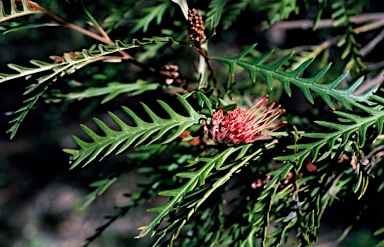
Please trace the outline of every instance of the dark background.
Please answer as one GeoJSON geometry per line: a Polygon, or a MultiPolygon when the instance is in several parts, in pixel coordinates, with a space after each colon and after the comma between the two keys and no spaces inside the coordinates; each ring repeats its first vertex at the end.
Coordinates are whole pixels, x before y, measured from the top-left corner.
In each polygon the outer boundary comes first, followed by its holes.
{"type": "MultiPolygon", "coordinates": [[[[41,100],[23,122],[14,140],[10,141],[6,131],[11,126],[8,122],[15,116],[10,113],[22,107],[24,98],[22,94],[30,81],[18,79],[0,84],[0,165],[0,246],[81,246],[84,242],[85,238],[93,234],[95,228],[105,222],[103,217],[114,213],[114,206],[129,201],[122,194],[135,192],[135,181],[142,179],[133,173],[124,177],[94,203],[85,210],[80,210],[78,204],[90,190],[88,185],[112,167],[105,167],[106,162],[95,162],[84,168],[69,169],[69,155],[65,154],[62,149],[76,147],[71,139],[72,135],[82,135],[79,124],[93,125],[91,118],[95,116],[105,119],[107,110],[119,111],[120,105],[135,106],[140,99],[154,97],[156,93],[133,98],[128,100],[123,96],[110,103],[99,105],[99,100],[85,100],[77,102],[63,102],[56,104],[46,104],[41,100]]],[[[340,32],[332,30],[295,30],[271,32],[259,29],[264,17],[263,13],[252,10],[245,10],[238,18],[236,24],[226,31],[220,30],[211,43],[212,53],[216,52],[222,55],[238,53],[244,46],[257,43],[259,50],[284,49],[311,44],[315,45],[340,32]]],[[[62,27],[44,27],[37,29],[23,30],[0,36],[0,73],[10,73],[6,63],[14,63],[27,66],[30,59],[40,59],[46,61],[50,55],[87,48],[94,43],[91,39],[73,31],[62,27]]],[[[349,200],[355,203],[347,205],[343,202],[336,202],[333,208],[326,212],[320,233],[320,242],[314,246],[337,246],[333,242],[350,223],[357,223],[352,232],[339,246],[371,246],[378,240],[371,236],[372,232],[381,226],[384,218],[384,213],[382,209],[383,195],[369,190],[361,201],[349,200]]],[[[148,240],[133,240],[133,236],[139,232],[135,229],[151,219],[144,213],[144,209],[138,209],[119,220],[91,246],[140,246],[148,240]]],[[[81,13],[71,2],[42,0],[38,3],[67,20],[84,27],[84,18],[81,13]]],[[[89,1],[85,1],[88,9],[102,21],[108,14],[122,5],[125,1],[89,1]]],[[[113,32],[113,38],[121,39],[135,23],[128,21],[113,32]]],[[[366,58],[370,61],[380,61],[382,53],[383,44],[379,43],[375,51],[366,58]]],[[[313,8],[291,19],[313,18],[317,8],[313,8]]],[[[384,11],[379,1],[371,1],[368,12],[384,11]]],[[[115,167],[124,164],[124,154],[109,159],[115,167]]],[[[340,49],[334,46],[331,50],[332,62],[339,62],[340,49]]],[[[44,22],[44,16],[27,16],[19,20],[44,22]]],[[[148,34],[136,34],[147,37],[158,33],[158,27],[152,23],[148,34]]],[[[379,31],[374,31],[367,36],[362,37],[361,43],[371,39],[379,31]]],[[[76,72],[71,78],[87,78],[86,72],[76,72]]],[[[67,78],[56,81],[59,89],[67,78]]],[[[181,18],[181,13],[176,13],[173,18],[181,18]]],[[[84,71],[96,68],[91,66],[84,71]]],[[[303,106],[304,111],[311,111],[303,106]]]]}

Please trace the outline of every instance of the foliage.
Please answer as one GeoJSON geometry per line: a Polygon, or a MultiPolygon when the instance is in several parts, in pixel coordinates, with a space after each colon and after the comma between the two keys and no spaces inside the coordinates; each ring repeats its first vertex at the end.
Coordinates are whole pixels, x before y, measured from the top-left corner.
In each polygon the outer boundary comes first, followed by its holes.
{"type": "MultiPolygon", "coordinates": [[[[27,81],[28,85],[24,94],[29,96],[11,121],[9,132],[12,140],[34,107],[45,107],[36,103],[55,104],[63,108],[76,102],[86,110],[88,101],[111,110],[106,115],[101,108],[94,109],[94,124],[81,125],[82,133],[72,137],[77,147],[62,150],[70,155],[70,169],[93,164],[97,158],[104,165],[115,163],[111,153],[126,155],[123,169],[112,166],[110,172],[90,185],[94,190],[84,199],[83,206],[88,206],[124,175],[135,172],[147,182],[134,186],[137,192],[127,195],[129,203],[117,206],[117,212],[87,240],[86,246],[101,235],[114,221],[128,213],[132,208],[152,205],[147,211],[153,213],[151,220],[139,228],[136,238],[153,237],[152,246],[277,246],[294,241],[294,246],[310,246],[318,240],[318,232],[324,216],[336,201],[363,200],[371,186],[379,194],[384,185],[382,181],[383,169],[380,165],[384,116],[384,99],[377,78],[366,80],[380,73],[370,65],[381,61],[380,55],[367,57],[367,49],[359,50],[362,44],[375,48],[378,42],[367,40],[373,35],[360,36],[377,28],[381,19],[369,19],[375,24],[356,27],[369,5],[364,1],[336,1],[329,5],[327,1],[231,1],[187,2],[183,0],[129,1],[123,6],[97,1],[70,1],[66,3],[84,15],[73,23],[58,16],[70,13],[54,13],[33,1],[0,1],[0,29],[5,35],[26,30],[40,31],[42,27],[65,28],[91,38],[84,49],[50,56],[51,61],[40,59],[29,60],[31,65],[8,64],[10,71],[0,72],[0,83],[27,81]],[[231,50],[226,42],[226,35],[232,33],[240,36],[242,14],[258,15],[266,30],[273,32],[282,24],[293,24],[289,21],[292,16],[306,18],[307,11],[314,22],[306,35],[317,37],[318,44],[309,43],[289,49],[270,49],[268,37],[231,50]],[[233,121],[231,132],[247,141],[247,130],[261,129],[259,141],[236,144],[215,142],[214,135],[227,135],[220,123],[220,113],[233,121]],[[241,109],[263,107],[268,99],[266,92],[271,100],[282,104],[274,109],[275,103],[259,112],[260,116],[230,117],[236,107],[241,109]],[[330,15],[332,23],[326,35],[317,31],[326,25],[325,15],[330,15]],[[192,21],[199,18],[198,12],[205,18],[205,27],[192,21]],[[230,51],[224,52],[216,50],[221,44],[230,51]],[[290,232],[296,233],[296,240],[289,239],[290,232]],[[88,28],[79,25],[80,20],[89,24],[88,28]],[[105,14],[104,7],[111,7],[109,14],[105,14]],[[274,120],[273,129],[265,126],[274,120]],[[256,46],[257,41],[268,44],[256,46]]],[[[352,227],[348,227],[338,241],[342,241],[352,227]]],[[[384,228],[377,228],[374,235],[382,235],[384,228]]]]}

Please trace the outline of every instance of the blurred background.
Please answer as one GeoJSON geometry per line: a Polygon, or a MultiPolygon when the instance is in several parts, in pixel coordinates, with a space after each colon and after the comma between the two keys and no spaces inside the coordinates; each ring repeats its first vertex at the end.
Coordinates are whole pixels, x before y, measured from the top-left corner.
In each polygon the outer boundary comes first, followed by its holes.
{"type": "MultiPolygon", "coordinates": [[[[92,236],[96,228],[106,222],[104,216],[115,214],[114,206],[129,202],[123,194],[136,192],[135,182],[144,179],[132,172],[121,178],[103,195],[85,209],[78,207],[84,198],[91,190],[88,185],[112,168],[96,162],[82,169],[69,170],[69,156],[62,151],[63,148],[77,148],[71,139],[72,135],[83,136],[79,124],[94,125],[91,120],[95,116],[105,120],[107,111],[119,111],[121,105],[133,106],[142,99],[154,97],[158,92],[128,99],[123,95],[108,103],[100,105],[100,99],[88,99],[80,101],[45,104],[43,99],[36,105],[23,122],[15,138],[11,141],[6,131],[12,126],[8,123],[16,116],[11,113],[23,105],[25,87],[32,83],[24,78],[0,84],[0,246],[25,247],[38,247],[47,246],[64,247],[83,246],[86,238],[92,236]]],[[[337,35],[339,31],[331,29],[320,29],[316,31],[304,27],[290,30],[278,29],[265,30],[261,27],[268,13],[261,11],[258,4],[246,10],[237,18],[237,22],[227,30],[218,30],[210,44],[212,54],[231,55],[238,53],[246,46],[257,42],[259,51],[290,49],[318,44],[337,35]]],[[[384,211],[381,206],[384,201],[383,195],[368,190],[367,194],[359,201],[352,199],[347,202],[336,202],[331,210],[326,211],[319,236],[320,240],[315,246],[319,247],[346,246],[373,246],[378,240],[371,234],[384,223],[384,211]],[[355,224],[347,238],[339,244],[333,243],[351,223],[355,224]]],[[[95,42],[88,37],[62,27],[43,27],[35,29],[27,29],[0,35],[0,73],[13,73],[5,64],[12,63],[27,66],[30,59],[47,60],[49,56],[88,48],[95,42]]],[[[135,229],[149,221],[151,216],[144,211],[148,207],[130,211],[125,217],[120,219],[90,246],[146,246],[148,239],[138,240],[132,238],[139,232],[135,229]]],[[[125,10],[124,6],[131,6],[133,1],[84,1],[87,8],[101,23],[105,22],[105,18],[113,14],[125,20],[111,32],[112,39],[127,39],[128,33],[136,25],[131,16],[140,14],[145,4],[135,6],[134,11],[125,10]],[[118,13],[129,13],[123,17],[118,13]]],[[[86,19],[74,1],[61,1],[39,0],[40,5],[68,21],[86,28],[86,19]]],[[[59,84],[71,80],[92,80],[92,75],[107,73],[132,73],[133,68],[125,64],[111,70],[108,65],[90,65],[84,70],[57,81],[57,89],[67,88],[59,84]]],[[[150,37],[154,35],[161,35],[161,29],[153,21],[149,26],[148,33],[136,32],[134,37],[150,37]]],[[[369,56],[369,61],[381,61],[384,44],[380,42],[369,56]]],[[[336,63],[337,68],[341,51],[337,46],[329,48],[328,61],[336,63]]],[[[178,6],[172,17],[168,16],[164,21],[164,26],[173,28],[174,20],[183,20],[178,6]]],[[[384,12],[381,1],[373,1],[364,9],[365,13],[374,12],[384,12]]],[[[291,20],[313,19],[316,14],[316,7],[296,16],[291,15],[291,20]]],[[[21,17],[18,21],[31,22],[45,22],[47,17],[39,15],[21,17]]],[[[124,166],[126,161],[123,155],[110,158],[113,166],[124,166]]],[[[297,102],[303,115],[311,111],[310,107],[298,98],[297,102]]],[[[376,30],[365,36],[359,41],[364,42],[378,35],[381,30],[376,30]]],[[[192,0],[190,5],[196,8],[207,6],[192,0]]],[[[183,49],[184,54],[197,58],[196,53],[183,49]]],[[[332,13],[324,13],[325,19],[332,13]]],[[[170,54],[167,59],[173,59],[170,54]]]]}

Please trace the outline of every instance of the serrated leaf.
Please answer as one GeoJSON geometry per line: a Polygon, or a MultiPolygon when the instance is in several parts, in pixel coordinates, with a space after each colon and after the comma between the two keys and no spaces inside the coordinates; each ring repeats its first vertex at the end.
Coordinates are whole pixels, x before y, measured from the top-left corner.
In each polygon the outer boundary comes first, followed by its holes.
{"type": "Polygon", "coordinates": [[[108,178],[97,181],[90,184],[89,187],[97,188],[95,190],[84,197],[84,199],[81,204],[81,208],[83,209],[89,206],[97,197],[101,195],[113,184],[117,181],[117,177],[110,177],[112,178],[108,178]]]}
{"type": "MultiPolygon", "coordinates": [[[[357,115],[349,113],[336,111],[336,114],[345,118],[351,121],[350,123],[342,123],[344,124],[321,121],[317,121],[315,122],[324,127],[337,130],[335,132],[327,133],[304,133],[303,136],[310,139],[318,139],[317,141],[293,145],[288,146],[289,149],[297,150],[296,153],[283,156],[275,157],[274,160],[284,161],[288,161],[296,163],[301,166],[304,160],[312,153],[311,159],[313,163],[317,159],[319,160],[327,157],[332,153],[332,149],[335,148],[335,143],[338,138],[342,138],[340,144],[337,148],[342,148],[342,146],[346,145],[353,133],[357,134],[359,137],[359,146],[361,147],[364,145],[368,128],[374,125],[379,132],[375,133],[380,136],[384,123],[384,116],[383,105],[378,106],[368,107],[356,102],[352,102],[351,105],[371,115],[369,116],[361,117],[357,115]],[[328,150],[322,154],[320,158],[317,158],[320,148],[326,144],[328,144],[328,150]]],[[[382,98],[375,96],[375,97],[370,98],[378,103],[383,102],[382,98]]]]}
{"type": "Polygon", "coordinates": [[[31,8],[29,5],[28,0],[22,0],[22,8],[21,10],[17,9],[15,2],[15,0],[11,0],[10,2],[11,12],[8,14],[6,14],[4,8],[3,1],[0,1],[0,23],[3,22],[8,21],[12,19],[27,15],[43,13],[41,10],[31,8]]]}
{"type": "MultiPolygon", "coordinates": [[[[78,138],[74,138],[74,141],[81,147],[71,158],[74,162],[70,169],[72,169],[84,161],[83,166],[87,165],[103,152],[105,153],[102,157],[107,156],[121,146],[117,152],[120,153],[128,148],[137,140],[141,143],[147,140],[157,132],[157,135],[153,137],[150,143],[164,136],[173,129],[177,128],[173,134],[165,138],[163,143],[169,142],[175,139],[185,130],[194,124],[198,124],[200,119],[205,116],[197,113],[187,101],[181,96],[177,95],[178,99],[190,115],[187,117],[183,116],[173,111],[171,107],[164,102],[160,101],[159,102],[169,115],[170,119],[163,119],[159,117],[153,112],[150,111],[148,107],[144,105],[144,107],[154,120],[156,116],[156,122],[146,122],[140,119],[133,111],[126,107],[124,107],[125,112],[133,119],[137,126],[133,127],[126,124],[120,118],[113,114],[109,114],[113,121],[120,127],[120,131],[113,130],[101,121],[96,119],[95,122],[104,133],[103,137],[97,134],[86,126],[82,126],[83,131],[92,139],[92,142],[86,142],[82,141],[78,138]]],[[[69,151],[73,153],[75,151],[69,151]]]]}
{"type": "MultiPolygon", "coordinates": [[[[291,72],[287,72],[279,70],[290,58],[293,54],[288,54],[272,65],[264,65],[263,63],[264,57],[261,55],[262,59],[251,62],[246,60],[242,60],[241,57],[244,57],[250,50],[250,45],[241,55],[232,57],[211,57],[211,59],[226,63],[230,69],[231,76],[234,77],[236,65],[246,69],[249,73],[251,79],[255,80],[255,73],[257,72],[264,76],[268,85],[272,88],[273,85],[270,79],[274,78],[281,82],[285,91],[289,95],[291,95],[291,90],[290,85],[292,84],[298,87],[305,95],[309,102],[313,103],[311,92],[317,93],[327,104],[332,109],[334,109],[334,105],[331,98],[333,98],[340,102],[345,108],[351,110],[350,102],[358,102],[373,103],[368,99],[371,94],[356,96],[350,93],[361,84],[363,78],[360,78],[353,83],[349,88],[341,90],[336,88],[346,76],[345,73],[334,80],[326,84],[320,84],[319,81],[332,65],[328,64],[319,71],[313,76],[309,78],[303,78],[299,76],[311,63],[314,59],[307,60],[295,70],[291,72]]],[[[267,53],[268,56],[271,53],[267,53]]]]}
{"type": "Polygon", "coordinates": [[[85,90],[81,92],[75,92],[67,94],[55,94],[54,96],[58,98],[64,98],[68,100],[81,100],[87,98],[102,96],[107,95],[103,99],[101,103],[103,104],[113,99],[119,95],[126,93],[130,96],[138,95],[147,91],[155,90],[161,85],[158,83],[150,83],[145,81],[139,80],[133,83],[127,83],[113,82],[107,83],[106,87],[90,87],[85,90]]]}
{"type": "Polygon", "coordinates": [[[216,163],[222,156],[226,156],[236,150],[233,148],[228,148],[223,152],[217,155],[212,158],[206,158],[206,164],[199,169],[193,172],[190,176],[185,174],[181,175],[189,179],[185,184],[175,190],[163,192],[172,196],[172,197],[167,203],[158,207],[150,209],[147,211],[158,213],[158,215],[152,219],[149,223],[144,226],[139,234],[136,238],[140,238],[146,235],[152,231],[162,220],[165,216],[173,210],[176,204],[181,201],[184,196],[195,188],[200,180],[205,180],[205,176],[213,169],[216,163]]]}
{"type": "MultiPolygon", "coordinates": [[[[142,237],[147,234],[155,228],[167,214],[174,210],[177,202],[178,207],[185,207],[189,208],[188,213],[184,214],[184,220],[179,219],[170,224],[161,231],[167,232],[168,229],[171,229],[178,224],[178,230],[174,233],[172,238],[177,237],[180,229],[185,223],[194,213],[197,209],[212,193],[229,180],[231,176],[248,163],[248,161],[261,153],[261,149],[258,150],[249,155],[242,157],[237,156],[236,161],[232,166],[228,167],[229,171],[215,181],[208,190],[204,187],[196,187],[199,180],[205,180],[206,178],[213,168],[221,164],[232,154],[240,150],[240,154],[244,152],[244,149],[248,151],[248,145],[243,147],[233,148],[231,147],[211,158],[200,159],[200,161],[207,163],[195,172],[185,172],[176,174],[179,177],[189,179],[183,186],[176,189],[161,192],[160,195],[174,197],[165,204],[151,209],[148,211],[160,214],[140,230],[142,230],[137,237],[138,238],[142,237]],[[203,193],[205,194],[195,199],[192,195],[203,193]],[[178,203],[181,199],[183,202],[178,203]],[[188,197],[184,196],[188,193],[188,197]],[[179,220],[181,223],[177,223],[179,220]]],[[[164,237],[164,234],[158,238],[157,242],[164,237]]]]}
{"type": "MultiPolygon", "coordinates": [[[[38,83],[34,86],[33,91],[40,84],[47,81],[51,80],[55,80],[58,76],[62,76],[66,74],[70,74],[83,67],[91,63],[103,60],[108,55],[116,52],[134,48],[138,47],[140,45],[144,45],[153,44],[159,42],[167,43],[168,42],[173,42],[172,39],[166,39],[162,41],[157,40],[143,41],[132,40],[134,41],[130,44],[125,44],[120,41],[116,41],[114,45],[99,45],[97,50],[91,50],[83,49],[80,55],[76,58],[74,58],[68,54],[64,54],[66,60],[62,62],[58,63],[49,63],[37,60],[29,61],[34,65],[38,67],[26,67],[18,65],[12,64],[8,64],[8,67],[19,72],[16,74],[8,74],[0,73],[0,83],[22,77],[33,75],[39,73],[44,72],[49,73],[36,79],[38,83]]],[[[28,93],[31,91],[33,90],[29,90],[28,93]]]]}
{"type": "Polygon", "coordinates": [[[211,23],[211,29],[213,29],[217,27],[221,19],[224,9],[227,4],[228,0],[214,0],[210,2],[209,6],[210,10],[207,14],[206,24],[207,23],[211,23]]]}
{"type": "Polygon", "coordinates": [[[150,23],[156,18],[156,23],[159,24],[164,14],[164,13],[171,5],[169,1],[164,1],[163,3],[155,6],[149,7],[142,10],[147,14],[145,16],[141,18],[136,21],[136,25],[134,27],[131,31],[131,33],[134,33],[141,29],[143,29],[143,33],[147,31],[150,23]]]}

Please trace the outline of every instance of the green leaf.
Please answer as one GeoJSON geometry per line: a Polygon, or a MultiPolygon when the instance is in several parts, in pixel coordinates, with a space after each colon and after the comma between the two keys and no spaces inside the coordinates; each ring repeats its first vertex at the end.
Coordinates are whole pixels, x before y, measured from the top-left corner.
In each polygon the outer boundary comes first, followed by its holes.
{"type": "Polygon", "coordinates": [[[278,180],[285,179],[290,170],[294,167],[293,166],[292,164],[288,164],[288,165],[283,166],[276,170],[268,174],[269,175],[273,176],[273,177],[264,187],[264,191],[267,191],[274,187],[278,180]]]}
{"type": "Polygon", "coordinates": [[[301,90],[308,100],[309,102],[313,103],[311,92],[317,93],[331,109],[335,108],[331,100],[333,98],[340,102],[347,109],[351,110],[350,102],[364,102],[371,105],[369,98],[378,88],[377,86],[368,94],[358,96],[351,94],[357,87],[361,85],[363,78],[360,78],[353,83],[350,87],[342,90],[336,88],[347,75],[345,73],[327,84],[320,84],[319,81],[328,70],[330,67],[330,63],[324,67],[315,75],[309,78],[305,78],[299,77],[303,70],[309,66],[313,59],[308,60],[291,72],[287,72],[279,70],[280,67],[285,64],[292,55],[290,53],[272,65],[266,65],[262,63],[272,52],[267,53],[254,61],[251,61],[240,59],[250,52],[251,46],[238,56],[230,57],[211,57],[211,59],[225,63],[229,66],[232,77],[233,78],[235,74],[235,65],[239,66],[247,70],[252,80],[256,80],[256,72],[264,76],[269,86],[273,86],[271,79],[274,78],[282,83],[284,89],[288,95],[291,95],[290,85],[292,84],[296,86],[301,90]]]}
{"type": "Polygon", "coordinates": [[[274,23],[288,18],[291,14],[293,12],[298,13],[299,9],[297,5],[297,1],[290,0],[287,0],[283,1],[268,1],[263,4],[262,7],[263,10],[268,10],[268,20],[270,24],[274,24],[274,23]]]}
{"type": "MultiPolygon", "coordinates": [[[[13,27],[9,29],[4,28],[3,30],[4,30],[3,34],[5,35],[6,34],[17,31],[28,29],[33,29],[43,27],[47,27],[58,26],[58,24],[50,23],[43,23],[39,24],[35,24],[19,25],[15,27],[13,27]]],[[[0,30],[1,32],[1,28],[0,30]]]]}
{"type": "Polygon", "coordinates": [[[4,8],[3,1],[0,1],[0,23],[3,22],[8,21],[11,19],[17,18],[23,16],[32,14],[36,14],[43,13],[42,11],[30,8],[28,5],[28,0],[22,0],[22,9],[20,10],[19,11],[16,7],[15,0],[11,0],[10,2],[11,10],[10,14],[6,14],[4,8]]]}
{"type": "Polygon", "coordinates": [[[235,22],[237,18],[246,8],[250,3],[250,1],[248,0],[242,0],[237,2],[236,2],[229,5],[230,8],[226,16],[222,21],[223,29],[226,30],[230,27],[232,26],[233,22],[235,22]]]}
{"type": "Polygon", "coordinates": [[[379,229],[374,232],[373,235],[376,236],[381,234],[384,233],[384,227],[383,227],[379,229]]]}
{"type": "MultiPolygon", "coordinates": [[[[102,136],[97,134],[85,126],[82,126],[83,131],[91,138],[92,142],[85,142],[78,138],[74,137],[74,141],[79,145],[80,149],[74,155],[70,156],[73,163],[70,169],[72,169],[80,164],[84,162],[83,166],[87,165],[104,151],[103,157],[107,156],[117,149],[117,153],[121,153],[132,145],[137,140],[136,146],[153,136],[149,144],[163,137],[172,130],[176,129],[172,134],[165,138],[162,143],[168,143],[175,139],[184,131],[191,126],[199,123],[199,119],[206,117],[197,113],[187,101],[186,99],[181,96],[177,95],[178,99],[190,115],[186,117],[175,112],[169,105],[162,101],[158,101],[158,102],[171,118],[165,119],[159,117],[144,104],[142,104],[144,109],[151,118],[153,122],[146,122],[140,119],[133,111],[126,107],[123,107],[124,111],[133,119],[137,126],[133,127],[128,125],[118,117],[112,113],[109,114],[113,121],[118,125],[121,130],[117,131],[113,130],[106,125],[101,120],[95,119],[95,122],[105,135],[102,136]]],[[[70,153],[75,153],[71,149],[70,153]]]]}
{"type": "Polygon", "coordinates": [[[78,1],[80,2],[81,7],[82,7],[84,12],[89,19],[92,23],[97,29],[99,32],[103,32],[104,34],[104,31],[96,20],[92,15],[86,8],[83,2],[83,0],[78,1]]]}
{"type": "Polygon", "coordinates": [[[103,60],[103,56],[119,51],[137,47],[137,45],[133,44],[124,44],[118,41],[112,46],[99,45],[97,51],[91,51],[84,49],[81,54],[78,58],[74,58],[69,55],[66,56],[66,61],[59,63],[48,63],[41,61],[35,60],[31,60],[30,63],[38,67],[32,68],[28,68],[13,64],[8,64],[8,67],[18,72],[18,74],[0,74],[0,83],[6,81],[12,80],[17,78],[29,76],[38,73],[49,71],[52,73],[39,77],[37,80],[39,84],[40,84],[51,79],[55,80],[56,76],[62,76],[65,74],[70,74],[74,72],[84,66],[90,63],[98,61],[103,60]]]}
{"type": "Polygon", "coordinates": [[[51,84],[47,84],[42,91],[33,96],[23,102],[25,103],[21,108],[14,112],[14,113],[19,115],[18,116],[12,119],[9,123],[13,123],[13,125],[8,129],[6,133],[10,133],[10,139],[13,139],[17,132],[22,122],[31,109],[34,107],[37,102],[42,96],[46,91],[50,85],[51,84]]]}
{"type": "Polygon", "coordinates": [[[91,187],[96,187],[96,189],[92,192],[85,196],[84,199],[81,204],[81,208],[83,209],[89,206],[96,198],[104,193],[111,185],[117,181],[117,177],[110,177],[112,178],[108,178],[104,179],[94,182],[89,185],[91,187]]]}
{"type": "MultiPolygon", "coordinates": [[[[29,68],[14,64],[8,64],[8,67],[18,72],[17,74],[6,74],[0,73],[0,83],[11,80],[23,77],[28,78],[32,75],[45,72],[46,74],[37,78],[37,82],[28,86],[24,94],[28,94],[35,90],[45,82],[50,81],[55,81],[59,75],[61,77],[65,75],[73,73],[77,70],[91,63],[103,60],[109,61],[107,55],[120,51],[137,47],[140,45],[146,45],[158,42],[167,43],[169,42],[178,43],[170,38],[162,38],[150,39],[147,41],[141,41],[135,40],[130,44],[125,44],[119,41],[116,41],[115,45],[99,45],[97,50],[90,49],[88,50],[84,49],[78,57],[74,58],[65,52],[64,56],[66,61],[59,63],[49,63],[37,60],[32,60],[29,62],[37,67],[29,68]]],[[[156,87],[155,83],[143,85],[142,81],[138,81],[136,85],[133,84],[124,86],[115,84],[110,84],[105,88],[99,89],[91,88],[83,94],[58,95],[58,96],[79,98],[88,96],[90,97],[110,93],[102,102],[107,102],[115,97],[119,94],[125,92],[131,92],[131,95],[137,95],[147,90],[151,90],[156,87]]],[[[21,123],[24,119],[29,111],[31,110],[38,100],[46,92],[47,86],[42,91],[24,101],[24,103],[28,103],[14,113],[19,113],[19,116],[12,120],[11,123],[14,123],[7,133],[11,133],[11,139],[14,137],[21,123]]]]}
{"type": "MultiPolygon", "coordinates": [[[[348,142],[353,134],[358,135],[359,137],[359,147],[363,147],[365,142],[365,136],[368,128],[374,126],[379,130],[376,134],[377,136],[381,134],[384,122],[384,116],[383,105],[368,107],[356,102],[351,102],[351,105],[371,115],[363,117],[349,113],[336,111],[336,114],[352,121],[348,124],[344,123],[343,124],[321,121],[315,121],[320,125],[337,131],[329,133],[304,133],[302,137],[313,139],[319,139],[314,142],[309,142],[308,139],[306,144],[299,144],[288,146],[289,149],[295,149],[299,151],[295,153],[283,156],[276,157],[275,160],[284,161],[288,161],[296,163],[301,166],[304,160],[311,154],[310,158],[312,162],[319,160],[318,155],[321,147],[328,143],[328,150],[322,154],[321,159],[328,157],[332,153],[332,149],[336,148],[340,148],[348,142]],[[339,147],[335,147],[335,141],[339,138],[341,138],[339,147]]],[[[373,96],[369,99],[377,102],[380,103],[384,100],[377,96],[373,96]]],[[[361,193],[363,194],[366,188],[366,184],[361,193]]]]}
{"type": "Polygon", "coordinates": [[[351,225],[347,227],[339,237],[336,241],[337,244],[341,243],[349,233],[352,229],[353,227],[353,225],[351,225]]]}
{"type": "Polygon", "coordinates": [[[55,81],[59,75],[61,77],[65,75],[73,73],[77,70],[91,63],[104,60],[107,61],[109,59],[107,55],[128,49],[136,48],[141,45],[146,45],[161,42],[165,43],[170,42],[176,42],[171,39],[166,38],[161,40],[159,39],[155,40],[141,41],[135,40],[130,44],[125,44],[117,40],[114,45],[98,45],[98,49],[94,50],[88,49],[90,50],[83,49],[81,53],[75,58],[64,52],[65,61],[58,63],[49,63],[37,60],[31,60],[30,63],[38,67],[29,68],[14,64],[8,64],[8,67],[19,72],[16,74],[6,74],[0,73],[0,83],[22,77],[25,77],[44,72],[48,72],[48,74],[38,77],[37,82],[27,93],[31,92],[35,89],[42,83],[51,80],[55,81]]]}
{"type": "Polygon", "coordinates": [[[67,94],[56,94],[53,96],[60,98],[64,98],[68,100],[81,100],[87,98],[96,97],[106,95],[103,99],[101,103],[105,103],[113,99],[119,95],[127,92],[129,96],[133,96],[138,95],[147,91],[155,90],[161,85],[158,83],[151,83],[142,80],[138,80],[137,82],[131,83],[110,82],[104,87],[90,87],[85,90],[81,92],[75,92],[67,94]]]}
{"type": "Polygon", "coordinates": [[[165,11],[171,7],[171,2],[169,1],[164,1],[163,3],[152,7],[150,7],[143,9],[143,12],[147,14],[143,17],[137,20],[137,22],[134,27],[131,31],[131,33],[134,33],[143,28],[143,32],[147,32],[149,24],[156,18],[156,24],[160,24],[161,21],[165,11]]]}
{"type": "Polygon", "coordinates": [[[212,158],[207,161],[205,165],[198,170],[194,172],[191,176],[182,176],[185,177],[189,177],[189,180],[182,186],[177,189],[170,191],[164,193],[173,197],[167,203],[162,205],[155,208],[152,208],[147,211],[151,212],[155,212],[159,214],[154,218],[146,225],[140,228],[141,232],[139,234],[136,238],[140,238],[146,235],[152,231],[162,220],[167,214],[174,210],[174,206],[181,201],[184,196],[189,192],[193,190],[201,179],[205,180],[205,179],[208,174],[214,167],[216,163],[222,156],[226,156],[234,151],[234,148],[228,148],[228,149],[212,158]]]}
{"type": "MultiPolygon", "coordinates": [[[[242,152],[243,148],[248,149],[248,146],[244,146],[235,148],[231,147],[211,158],[198,159],[205,164],[200,169],[193,171],[179,173],[175,176],[181,177],[188,180],[185,184],[178,188],[161,192],[158,195],[173,197],[168,202],[160,206],[147,210],[150,212],[158,213],[158,215],[147,224],[139,229],[142,230],[136,238],[140,238],[151,232],[154,234],[154,230],[161,222],[166,215],[175,210],[175,208],[184,198],[186,194],[200,188],[198,184],[203,185],[205,181],[214,168],[222,165],[228,158],[232,154],[238,151],[242,152]]],[[[249,155],[241,158],[238,158],[236,163],[231,166],[229,171],[223,176],[218,179],[211,185],[209,190],[203,190],[204,194],[201,198],[195,201],[186,203],[184,201],[184,205],[188,204],[188,208],[191,208],[186,215],[186,219],[180,224],[179,229],[185,224],[185,220],[188,220],[201,204],[217,189],[228,181],[231,176],[245,165],[251,159],[261,153],[261,149],[249,155]]],[[[176,237],[178,232],[173,236],[176,237]]],[[[168,226],[172,227],[173,225],[168,226]]]]}
{"type": "Polygon", "coordinates": [[[209,6],[210,10],[207,14],[207,16],[206,23],[210,23],[211,25],[211,29],[216,28],[218,25],[221,19],[224,9],[227,5],[228,0],[212,0],[209,6]]]}

